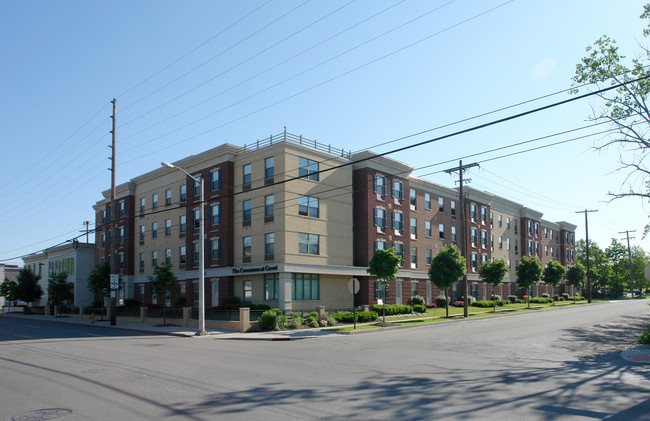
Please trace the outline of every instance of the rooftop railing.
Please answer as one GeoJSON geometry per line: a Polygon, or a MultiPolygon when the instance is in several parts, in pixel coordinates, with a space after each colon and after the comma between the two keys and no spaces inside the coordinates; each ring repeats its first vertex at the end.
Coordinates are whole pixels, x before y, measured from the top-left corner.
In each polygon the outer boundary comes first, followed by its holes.
{"type": "Polygon", "coordinates": [[[283,133],[275,135],[269,135],[269,137],[263,139],[259,139],[255,142],[250,144],[246,144],[238,150],[237,154],[239,155],[261,149],[282,142],[293,142],[304,146],[310,148],[333,155],[349,159],[351,155],[351,151],[346,151],[343,149],[335,148],[328,144],[320,143],[316,140],[312,140],[305,138],[301,135],[295,135],[287,132],[286,127],[283,133]]]}

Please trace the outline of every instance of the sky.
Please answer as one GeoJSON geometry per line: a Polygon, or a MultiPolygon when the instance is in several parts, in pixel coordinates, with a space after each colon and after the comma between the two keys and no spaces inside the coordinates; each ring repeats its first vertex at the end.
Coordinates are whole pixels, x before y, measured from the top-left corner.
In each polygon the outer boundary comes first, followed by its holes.
{"type": "MultiPolygon", "coordinates": [[[[0,3],[0,133],[2,149],[0,172],[0,263],[23,265],[20,258],[82,235],[85,220],[94,225],[93,206],[110,187],[111,99],[116,98],[117,184],[158,168],[161,161],[173,162],[224,143],[243,145],[286,131],[346,150],[386,152],[568,99],[576,64],[585,56],[585,48],[605,33],[617,40],[621,54],[634,58],[649,41],[643,38],[642,1],[630,0],[475,0],[365,0],[135,1],[118,0],[109,2],[8,0],[0,3]]],[[[641,198],[610,201],[609,192],[618,192],[626,181],[639,187],[641,179],[617,172],[620,151],[616,148],[596,152],[592,147],[603,140],[602,129],[589,128],[490,153],[483,152],[584,127],[599,102],[584,99],[485,128],[388,155],[416,167],[413,174],[453,188],[455,179],[442,171],[459,163],[480,163],[466,173],[470,187],[491,192],[544,213],[543,220],[573,222],[578,240],[585,237],[584,209],[598,210],[589,214],[589,238],[604,248],[623,231],[635,229],[631,243],[650,251],[650,239],[641,239],[650,208],[641,198]],[[508,156],[504,155],[566,140],[561,144],[508,156]]]]}

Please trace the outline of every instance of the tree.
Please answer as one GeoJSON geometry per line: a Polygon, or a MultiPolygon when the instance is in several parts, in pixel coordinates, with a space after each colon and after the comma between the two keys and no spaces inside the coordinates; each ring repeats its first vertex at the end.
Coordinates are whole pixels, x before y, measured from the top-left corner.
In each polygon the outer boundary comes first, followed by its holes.
{"type": "Polygon", "coordinates": [[[74,288],[73,283],[67,281],[68,276],[66,272],[61,272],[51,276],[48,282],[48,287],[47,289],[49,300],[53,305],[59,305],[66,301],[70,301],[74,299],[74,288]]]}
{"type": "MultiPolygon", "coordinates": [[[[611,287],[611,283],[613,276],[613,272],[610,261],[604,251],[593,241],[589,241],[589,247],[590,263],[589,268],[592,292],[596,291],[600,294],[606,294],[610,293],[611,287]]],[[[584,240],[579,240],[576,244],[576,262],[580,262],[585,267],[587,267],[586,258],[586,245],[584,240]]],[[[589,292],[587,292],[586,296],[589,296],[589,292]]]]}
{"type": "Polygon", "coordinates": [[[104,298],[110,294],[110,264],[106,261],[105,263],[99,264],[89,273],[87,281],[88,289],[95,295],[101,295],[102,318],[104,313],[104,298]]]}
{"type": "Polygon", "coordinates": [[[16,288],[17,284],[15,282],[5,278],[0,287],[0,296],[4,297],[8,301],[12,301],[16,299],[15,296],[16,288]]]}
{"type": "Polygon", "coordinates": [[[177,279],[174,274],[170,265],[161,264],[154,267],[153,276],[149,276],[149,288],[151,292],[156,294],[160,297],[163,297],[163,325],[166,325],[166,315],[165,311],[167,298],[172,299],[173,300],[178,288],[177,279]]]}
{"type": "Polygon", "coordinates": [[[455,245],[452,244],[442,248],[434,257],[428,272],[429,278],[433,284],[437,286],[440,290],[444,290],[446,306],[446,318],[449,317],[448,307],[449,301],[447,291],[457,280],[466,274],[466,260],[461,254],[459,250],[455,245]]]}
{"type": "MultiPolygon", "coordinates": [[[[649,182],[650,170],[643,161],[650,151],[650,140],[648,136],[648,123],[650,119],[650,110],[647,98],[650,91],[650,66],[650,49],[644,46],[640,55],[629,63],[625,64],[625,56],[619,54],[616,41],[604,34],[593,45],[586,48],[588,55],[577,64],[573,81],[577,84],[595,84],[596,89],[602,89],[604,85],[615,85],[630,82],[615,89],[597,94],[604,104],[599,108],[595,108],[589,119],[596,123],[604,122],[609,123],[613,130],[612,134],[605,138],[601,143],[594,146],[598,151],[611,146],[618,146],[620,153],[620,170],[627,173],[625,180],[626,187],[618,193],[609,192],[613,199],[628,197],[650,198],[650,186],[649,182]],[[634,183],[632,177],[637,177],[638,182],[634,183]]],[[[650,5],[646,4],[640,18],[650,21],[650,5]]],[[[650,25],[642,31],[645,38],[650,34],[650,25]]],[[[646,235],[650,230],[650,223],[646,228],[646,235]]],[[[571,92],[578,93],[580,89],[576,88],[571,92]]]]}
{"type": "MultiPolygon", "coordinates": [[[[542,271],[542,266],[538,257],[534,257],[522,256],[522,257],[516,270],[517,280],[516,282],[519,289],[527,289],[535,283],[539,282],[542,271]]],[[[528,299],[528,308],[530,308],[530,299],[528,299]]]]}
{"type": "MultiPolygon", "coordinates": [[[[396,255],[393,248],[388,249],[382,249],[376,250],[372,258],[369,263],[369,268],[367,269],[367,273],[377,280],[380,281],[385,291],[387,290],[389,281],[394,279],[399,270],[399,266],[401,262],[401,257],[396,255]]],[[[385,324],[385,315],[386,299],[383,300],[383,321],[385,324]]],[[[384,298],[386,298],[386,294],[384,294],[384,298]]]]}
{"type": "Polygon", "coordinates": [[[15,290],[15,298],[26,302],[27,303],[33,303],[40,299],[43,294],[43,290],[38,282],[41,278],[40,276],[35,274],[30,268],[25,267],[20,270],[17,277],[17,284],[15,290]]]}
{"type": "Polygon", "coordinates": [[[559,284],[562,280],[564,276],[566,271],[563,265],[558,262],[554,261],[549,261],[543,271],[542,277],[542,281],[552,286],[552,294],[553,306],[555,299],[555,289],[559,284]]]}
{"type": "MultiPolygon", "coordinates": [[[[576,290],[580,289],[584,280],[586,276],[586,270],[584,266],[580,262],[576,262],[576,264],[568,269],[566,275],[567,285],[572,286],[576,288],[576,290]]],[[[574,305],[575,303],[575,294],[574,295],[574,305]]]]}
{"type": "Polygon", "coordinates": [[[491,284],[493,287],[493,292],[494,312],[496,312],[496,298],[494,293],[494,289],[502,282],[509,269],[507,264],[504,259],[499,259],[492,262],[486,262],[481,265],[478,272],[480,277],[482,281],[491,284]]]}

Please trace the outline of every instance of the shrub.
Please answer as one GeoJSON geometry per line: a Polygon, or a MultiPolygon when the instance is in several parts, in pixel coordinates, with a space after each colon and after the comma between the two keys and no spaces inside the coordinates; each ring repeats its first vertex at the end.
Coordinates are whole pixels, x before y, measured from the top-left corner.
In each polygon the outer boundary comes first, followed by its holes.
{"type": "MultiPolygon", "coordinates": [[[[330,316],[338,322],[343,323],[354,323],[354,313],[350,312],[340,312],[330,316]]],[[[373,311],[373,312],[356,312],[357,321],[362,323],[366,322],[370,322],[375,320],[379,317],[378,313],[373,311]]]]}
{"type": "Polygon", "coordinates": [[[559,295],[556,294],[556,296],[555,294],[553,298],[555,301],[559,301],[559,295]]]}
{"type": "Polygon", "coordinates": [[[276,312],[272,311],[273,310],[268,310],[263,313],[258,319],[258,324],[262,330],[275,330],[278,324],[278,319],[279,317],[276,312]]]}
{"type": "Polygon", "coordinates": [[[317,319],[319,315],[319,313],[315,311],[314,311],[309,314],[309,317],[314,317],[312,318],[317,319]]]}
{"type": "Polygon", "coordinates": [[[559,301],[566,301],[565,297],[564,296],[560,296],[558,300],[559,301]]]}
{"type": "Polygon", "coordinates": [[[440,295],[435,298],[435,303],[437,307],[446,307],[447,304],[449,300],[449,298],[445,298],[444,296],[440,295]]]}
{"type": "Polygon", "coordinates": [[[650,327],[647,327],[645,331],[639,338],[637,342],[640,344],[650,344],[650,327]]]}
{"type": "Polygon", "coordinates": [[[276,315],[281,316],[282,316],[283,313],[282,310],[281,310],[277,308],[274,308],[268,311],[273,311],[276,315]]]}
{"type": "Polygon", "coordinates": [[[534,298],[530,298],[530,303],[534,303],[541,304],[549,303],[551,300],[547,297],[532,297],[534,298]]]}
{"type": "Polygon", "coordinates": [[[309,328],[310,327],[315,328],[319,327],[318,321],[317,320],[313,320],[308,323],[309,328]]]}
{"type": "Polygon", "coordinates": [[[450,304],[454,307],[464,307],[464,301],[460,300],[456,301],[450,304]]]}
{"type": "MultiPolygon", "coordinates": [[[[407,314],[413,313],[413,307],[409,305],[386,305],[386,315],[390,315],[407,314]]],[[[374,305],[372,310],[378,313],[382,313],[383,311],[384,305],[374,305]]]]}
{"type": "Polygon", "coordinates": [[[231,297],[225,297],[223,301],[223,305],[236,304],[241,304],[241,300],[239,297],[233,296],[229,296],[231,297]]]}
{"type": "Polygon", "coordinates": [[[573,296],[569,297],[570,300],[574,300],[579,301],[587,299],[583,296],[576,295],[574,298],[573,296]]]}
{"type": "Polygon", "coordinates": [[[340,312],[332,315],[333,318],[342,323],[353,323],[354,319],[354,314],[351,312],[340,312]]]}
{"type": "Polygon", "coordinates": [[[362,323],[367,322],[369,322],[377,320],[379,316],[377,312],[371,311],[373,312],[360,312],[356,313],[357,317],[357,321],[362,323]]]}
{"type": "Polygon", "coordinates": [[[415,304],[411,307],[413,307],[413,311],[419,313],[426,313],[427,310],[425,306],[423,306],[425,305],[415,304]]]}
{"type": "Polygon", "coordinates": [[[565,300],[568,300],[569,298],[569,294],[565,292],[566,293],[562,293],[561,296],[564,297],[565,300]]]}
{"type": "Polygon", "coordinates": [[[549,299],[550,297],[551,296],[547,293],[543,293],[541,296],[542,298],[546,298],[549,299]]]}
{"type": "Polygon", "coordinates": [[[318,321],[319,326],[323,327],[327,326],[328,322],[328,317],[325,315],[319,315],[317,319],[318,321]]]}
{"type": "Polygon", "coordinates": [[[435,303],[431,303],[429,304],[425,304],[425,307],[428,308],[435,308],[437,307],[435,303]]]}
{"type": "Polygon", "coordinates": [[[277,325],[276,329],[286,329],[288,326],[289,322],[289,318],[285,315],[282,315],[278,317],[277,321],[277,325]]]}
{"type": "Polygon", "coordinates": [[[520,304],[526,304],[526,300],[524,299],[517,299],[517,303],[520,304]]]}
{"type": "Polygon", "coordinates": [[[481,300],[482,301],[477,301],[471,304],[472,306],[482,308],[492,308],[493,306],[493,301],[489,301],[481,300]]]}
{"type": "Polygon", "coordinates": [[[508,295],[508,299],[510,302],[510,303],[514,304],[518,302],[518,297],[515,295],[508,295]]]}
{"type": "Polygon", "coordinates": [[[337,324],[337,320],[332,316],[329,316],[327,321],[327,325],[330,326],[335,326],[337,324]]]}
{"type": "Polygon", "coordinates": [[[292,329],[296,329],[300,327],[302,323],[302,320],[299,321],[298,319],[291,319],[288,325],[288,328],[292,329]]]}
{"type": "Polygon", "coordinates": [[[315,317],[312,312],[305,320],[305,323],[309,325],[312,322],[317,322],[317,314],[315,317]]]}
{"type": "Polygon", "coordinates": [[[251,310],[268,310],[272,308],[269,305],[265,304],[253,304],[255,305],[251,305],[251,310]]]}
{"type": "Polygon", "coordinates": [[[493,294],[491,297],[491,300],[495,300],[496,299],[497,301],[501,301],[501,296],[497,294],[493,294]]]}
{"type": "Polygon", "coordinates": [[[425,300],[422,296],[416,295],[414,296],[412,296],[410,302],[411,300],[411,305],[415,306],[416,305],[423,305],[425,304],[425,300]]]}

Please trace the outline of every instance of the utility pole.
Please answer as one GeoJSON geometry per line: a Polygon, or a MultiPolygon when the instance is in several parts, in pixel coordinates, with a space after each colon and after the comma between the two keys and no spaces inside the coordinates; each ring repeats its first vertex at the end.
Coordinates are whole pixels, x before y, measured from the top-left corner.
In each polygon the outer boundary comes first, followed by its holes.
{"type": "MultiPolygon", "coordinates": [[[[111,132],[112,136],[111,155],[111,188],[110,219],[111,223],[109,229],[111,232],[112,241],[111,254],[109,258],[111,269],[111,274],[118,274],[118,262],[117,247],[118,243],[117,228],[117,222],[116,189],[116,99],[114,98],[111,102],[113,106],[112,121],[112,128],[111,132]]],[[[110,326],[116,325],[116,297],[117,291],[112,288],[112,281],[110,293],[111,301],[110,305],[111,309],[110,326]]]]}
{"type": "MultiPolygon", "coordinates": [[[[636,232],[635,230],[629,231],[631,230],[627,230],[623,232],[619,232],[619,234],[627,233],[626,234],[628,250],[629,265],[630,277],[630,282],[631,298],[634,299],[633,277],[632,270],[631,250],[630,245],[630,238],[629,233],[632,232],[636,232]]],[[[636,237],[632,237],[633,240],[636,237]]]]}
{"type": "MultiPolygon", "coordinates": [[[[460,211],[461,229],[460,248],[461,254],[466,260],[467,265],[466,248],[466,230],[465,211],[463,189],[463,175],[465,171],[472,167],[478,167],[480,164],[475,163],[464,165],[462,164],[462,160],[459,161],[459,166],[445,170],[446,173],[451,174],[457,171],[459,174],[459,199],[460,211]]],[[[468,308],[468,290],[467,273],[463,277],[464,312],[464,317],[468,317],[469,313],[468,308]]]]}
{"type": "Polygon", "coordinates": [[[587,215],[591,212],[596,212],[599,210],[588,210],[586,209],[583,211],[577,211],[574,213],[582,213],[584,212],[585,216],[585,236],[586,252],[587,274],[587,283],[588,299],[588,303],[592,303],[592,295],[591,282],[590,267],[589,252],[588,229],[588,219],[587,215]]]}
{"type": "Polygon", "coordinates": [[[84,221],[83,220],[82,225],[85,225],[85,230],[78,231],[83,233],[84,231],[86,234],[86,243],[89,243],[89,227],[90,221],[84,221]]]}

